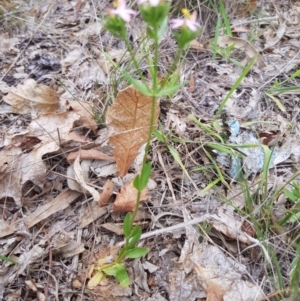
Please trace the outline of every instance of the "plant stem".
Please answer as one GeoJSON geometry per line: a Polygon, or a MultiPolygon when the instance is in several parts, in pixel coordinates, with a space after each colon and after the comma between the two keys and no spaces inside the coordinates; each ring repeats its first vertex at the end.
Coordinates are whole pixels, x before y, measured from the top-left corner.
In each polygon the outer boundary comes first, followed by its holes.
{"type": "Polygon", "coordinates": [[[172,74],[175,71],[176,67],[177,66],[183,51],[183,49],[179,49],[170,68],[164,80],[162,81],[161,88],[165,88],[164,87],[166,84],[169,78],[172,74]]]}
{"type": "MultiPolygon", "coordinates": [[[[147,142],[146,144],[144,158],[143,157],[142,172],[147,161],[147,156],[149,152],[153,129],[154,127],[155,108],[156,100],[156,96],[153,96],[156,94],[157,90],[157,81],[158,59],[158,40],[156,37],[154,40],[155,47],[154,64],[154,74],[152,80],[153,83],[152,88],[153,95],[152,98],[151,105],[150,124],[148,134],[147,142]]],[[[131,216],[130,225],[130,226],[131,232],[133,228],[133,224],[139,208],[141,199],[141,195],[142,191],[138,190],[137,198],[134,211],[131,216]]],[[[132,59],[136,65],[137,69],[138,68],[136,60],[135,59],[130,45],[127,39],[126,40],[126,45],[132,57],[132,59]]],[[[120,262],[124,259],[125,255],[126,254],[122,254],[117,257],[115,263],[119,263],[120,262]]],[[[125,241],[124,249],[127,249],[128,247],[129,242],[129,238],[127,237],[125,241]]],[[[157,28],[155,30],[157,33],[157,28]]]]}
{"type": "Polygon", "coordinates": [[[139,65],[135,57],[135,53],[133,52],[132,47],[130,44],[128,39],[126,35],[126,38],[124,38],[124,41],[127,49],[133,62],[136,69],[138,73],[140,78],[145,85],[145,79],[143,75],[141,70],[140,69],[139,65]]]}
{"type": "MultiPolygon", "coordinates": [[[[150,148],[151,139],[154,126],[155,107],[156,101],[156,96],[153,96],[156,94],[157,90],[157,81],[158,59],[158,41],[156,33],[157,33],[157,28],[155,28],[155,34],[156,38],[154,40],[155,51],[154,60],[154,74],[152,79],[153,83],[152,89],[153,93],[151,105],[150,124],[148,134],[147,143],[145,149],[144,157],[143,160],[142,169],[143,171],[145,165],[147,162],[147,158],[150,148]]],[[[131,228],[132,230],[133,223],[138,211],[140,203],[141,195],[141,191],[138,191],[137,200],[134,212],[133,212],[131,220],[131,228]]],[[[125,247],[126,247],[128,243],[126,240],[125,247]]]]}

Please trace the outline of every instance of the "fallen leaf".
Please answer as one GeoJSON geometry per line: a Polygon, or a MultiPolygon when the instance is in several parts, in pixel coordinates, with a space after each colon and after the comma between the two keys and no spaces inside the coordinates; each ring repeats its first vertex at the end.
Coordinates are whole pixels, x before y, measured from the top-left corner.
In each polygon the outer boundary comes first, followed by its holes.
{"type": "Polygon", "coordinates": [[[78,279],[74,279],[72,282],[72,286],[75,288],[79,289],[82,288],[82,284],[78,279]]]}
{"type": "Polygon", "coordinates": [[[63,230],[60,231],[60,232],[54,235],[51,239],[51,243],[53,247],[53,251],[57,254],[59,254],[63,258],[67,258],[72,257],[81,253],[85,250],[84,245],[82,242],[74,240],[74,233],[72,232],[67,232],[63,230]]]}
{"type": "MultiPolygon", "coordinates": [[[[136,204],[138,191],[133,187],[133,180],[129,182],[128,182],[122,187],[120,192],[117,196],[112,209],[113,212],[133,212],[136,204]]],[[[146,194],[148,190],[146,187],[142,192],[140,201],[148,199],[150,196],[146,194]]]]}
{"type": "Polygon", "coordinates": [[[266,49],[274,47],[283,37],[285,33],[286,29],[286,24],[282,23],[278,26],[277,30],[274,30],[274,26],[270,26],[264,33],[264,36],[266,40],[265,46],[264,48],[266,49]]]}
{"type": "Polygon", "coordinates": [[[192,40],[190,43],[189,48],[195,50],[205,50],[205,49],[204,45],[200,43],[196,40],[192,40]]]}
{"type": "Polygon", "coordinates": [[[96,134],[98,126],[93,114],[93,108],[90,103],[83,101],[68,101],[68,107],[79,115],[81,116],[80,119],[81,125],[84,127],[89,128],[94,132],[92,133],[96,134]]]}
{"type": "Polygon", "coordinates": [[[86,184],[82,169],[80,165],[80,156],[79,154],[74,162],[74,168],[75,178],[76,180],[84,190],[88,191],[93,197],[95,202],[100,202],[100,195],[98,191],[94,188],[86,184]]]}
{"type": "MultiPolygon", "coordinates": [[[[122,177],[127,173],[130,166],[138,154],[141,146],[147,141],[150,122],[150,117],[152,98],[143,95],[132,86],[130,86],[119,92],[113,105],[108,108],[107,115],[107,124],[113,127],[116,133],[116,134],[109,138],[110,143],[114,146],[114,150],[113,154],[115,158],[119,172],[120,177],[122,177]]],[[[159,113],[159,105],[157,101],[155,105],[154,122],[154,127],[156,127],[159,113]]]]}
{"type": "Polygon", "coordinates": [[[45,141],[51,142],[56,141],[58,145],[66,141],[70,140],[74,140],[75,137],[80,138],[81,143],[89,140],[83,136],[75,135],[71,132],[74,126],[74,123],[79,120],[81,116],[74,112],[65,112],[60,114],[45,114],[38,117],[32,120],[30,124],[28,130],[29,128],[28,136],[34,136],[42,141],[47,142],[45,141]]]}
{"type": "Polygon", "coordinates": [[[249,43],[245,40],[238,38],[226,36],[220,36],[218,39],[217,43],[219,47],[225,48],[233,44],[236,49],[243,49],[249,58],[251,59],[256,56],[257,58],[257,62],[259,67],[265,67],[265,64],[261,56],[255,48],[249,43]]]}
{"type": "Polygon", "coordinates": [[[124,235],[123,229],[122,225],[118,224],[118,225],[114,223],[104,223],[106,224],[102,224],[99,226],[118,235],[124,235]]]}
{"type": "Polygon", "coordinates": [[[22,183],[21,185],[22,177],[22,171],[18,168],[21,161],[19,157],[22,157],[22,151],[19,147],[13,146],[8,146],[3,149],[0,153],[0,199],[9,197],[13,198],[17,206],[22,207],[21,199],[22,183]]]}
{"type": "Polygon", "coordinates": [[[234,214],[234,211],[229,209],[229,207],[225,206],[227,207],[220,207],[218,208],[218,212],[217,214],[213,214],[212,216],[216,216],[218,218],[215,220],[219,220],[221,221],[214,221],[213,224],[214,229],[215,229],[220,232],[233,239],[237,239],[240,241],[249,245],[253,243],[249,240],[248,236],[242,231],[243,222],[238,220],[234,214]]]}
{"type": "Polygon", "coordinates": [[[62,67],[62,72],[65,73],[66,73],[67,67],[71,66],[79,60],[83,58],[84,57],[83,48],[76,48],[74,49],[66,55],[66,57],[60,61],[60,63],[62,67]]]}
{"type": "Polygon", "coordinates": [[[11,87],[9,93],[2,99],[7,103],[11,105],[13,113],[24,114],[30,113],[34,116],[40,114],[51,113],[56,111],[59,107],[59,96],[55,91],[48,87],[42,84],[38,84],[35,80],[31,79],[27,79],[24,84],[20,84],[16,87],[11,87]]]}
{"type": "Polygon", "coordinates": [[[100,199],[99,206],[103,206],[107,205],[108,202],[110,198],[113,193],[113,185],[112,181],[108,179],[105,183],[103,187],[103,190],[101,194],[100,195],[100,199]]]}
{"type": "Polygon", "coordinates": [[[69,162],[71,162],[75,160],[80,152],[80,158],[83,160],[87,159],[88,160],[102,160],[113,161],[115,160],[111,157],[95,149],[85,150],[82,149],[82,150],[74,152],[69,153],[67,156],[68,163],[69,162]]]}
{"type": "Polygon", "coordinates": [[[106,207],[99,207],[98,203],[94,202],[91,202],[85,207],[81,215],[78,226],[80,230],[81,229],[84,228],[95,221],[102,216],[108,213],[106,212],[108,211],[106,207]]]}
{"type": "Polygon", "coordinates": [[[74,201],[80,196],[80,192],[74,191],[67,189],[62,192],[54,199],[50,202],[38,207],[37,209],[26,217],[26,223],[28,227],[29,228],[30,228],[53,214],[57,212],[62,211],[65,209],[74,201]]]}
{"type": "Polygon", "coordinates": [[[120,62],[122,59],[122,62],[127,62],[130,57],[130,55],[126,50],[122,49],[112,49],[107,53],[105,53],[105,55],[101,53],[100,58],[96,61],[106,74],[109,74],[111,70],[114,66],[107,58],[106,55],[114,62],[120,62]]]}
{"type": "Polygon", "coordinates": [[[224,292],[222,288],[218,285],[214,283],[209,281],[207,284],[206,293],[207,293],[207,297],[206,301],[224,301],[223,298],[224,292]]]}
{"type": "Polygon", "coordinates": [[[79,120],[80,116],[73,112],[59,114],[47,114],[41,115],[33,120],[29,125],[27,135],[23,137],[21,141],[17,143],[14,147],[10,146],[4,148],[0,154],[0,198],[5,198],[9,197],[13,198],[17,206],[21,207],[22,188],[25,183],[29,181],[43,189],[46,179],[47,168],[43,160],[43,155],[58,152],[61,148],[61,143],[65,146],[74,142],[77,147],[81,144],[90,141],[85,137],[72,130],[73,125],[76,120],[79,120]]]}
{"type": "Polygon", "coordinates": [[[242,279],[242,275],[248,274],[246,266],[227,256],[217,247],[205,243],[199,245],[196,250],[195,249],[190,257],[194,268],[198,276],[199,280],[207,295],[207,300],[213,301],[234,300],[244,301],[263,300],[263,293],[260,287],[249,281],[242,279]]]}
{"type": "Polygon", "coordinates": [[[189,85],[188,92],[193,93],[195,90],[195,79],[194,75],[192,75],[190,76],[189,85]]]}

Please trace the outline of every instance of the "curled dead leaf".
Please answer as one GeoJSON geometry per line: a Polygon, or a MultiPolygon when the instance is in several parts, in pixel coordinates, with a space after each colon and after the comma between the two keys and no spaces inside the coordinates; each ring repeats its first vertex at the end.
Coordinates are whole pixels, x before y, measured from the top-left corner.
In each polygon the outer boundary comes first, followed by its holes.
{"type": "MultiPolygon", "coordinates": [[[[83,150],[80,150],[80,157],[83,161],[84,159],[91,160],[104,160],[113,161],[115,160],[111,157],[95,149],[85,150],[81,149],[83,150]]],[[[79,153],[79,151],[75,152],[72,152],[67,155],[67,159],[69,163],[70,162],[74,161],[77,157],[79,153]]]]}
{"type": "MultiPolygon", "coordinates": [[[[133,184],[133,180],[129,182],[128,182],[122,187],[120,192],[117,196],[112,208],[113,212],[132,212],[134,211],[137,199],[137,195],[138,193],[136,189],[134,188],[133,184]]],[[[147,199],[151,196],[147,194],[148,189],[146,188],[142,191],[141,196],[141,201],[147,199]]]]}
{"type": "Polygon", "coordinates": [[[76,113],[81,116],[80,119],[81,125],[84,127],[89,128],[93,131],[94,135],[97,131],[98,126],[96,121],[93,115],[93,108],[90,103],[83,101],[68,101],[69,109],[73,110],[76,113]]]}
{"type": "Polygon", "coordinates": [[[100,202],[100,195],[98,191],[94,188],[90,186],[86,183],[85,177],[83,173],[83,171],[80,164],[80,155],[78,155],[75,161],[73,166],[74,170],[75,178],[78,183],[81,187],[82,189],[88,191],[93,197],[95,202],[100,202]]]}
{"type": "Polygon", "coordinates": [[[112,181],[108,179],[105,183],[103,187],[103,190],[101,194],[100,195],[100,201],[99,206],[103,206],[107,205],[108,202],[110,198],[113,193],[113,183],[112,181]]]}

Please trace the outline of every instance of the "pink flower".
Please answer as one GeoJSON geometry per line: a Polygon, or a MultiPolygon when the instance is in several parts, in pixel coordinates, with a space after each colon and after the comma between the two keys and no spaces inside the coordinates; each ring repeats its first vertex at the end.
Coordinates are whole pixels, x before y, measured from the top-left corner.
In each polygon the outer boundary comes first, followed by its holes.
{"type": "Polygon", "coordinates": [[[138,5],[140,5],[146,2],[147,2],[151,5],[150,6],[154,7],[158,6],[158,5],[160,2],[160,0],[139,0],[138,3],[138,5]]]}
{"type": "Polygon", "coordinates": [[[186,9],[182,9],[182,13],[183,13],[185,17],[182,19],[174,19],[170,20],[172,29],[174,29],[185,26],[189,28],[192,31],[196,31],[200,26],[201,25],[197,22],[196,21],[197,17],[197,13],[195,10],[191,15],[190,12],[186,9]]]}
{"type": "Polygon", "coordinates": [[[130,22],[131,18],[131,15],[135,15],[137,14],[134,10],[126,8],[126,4],[125,0],[117,0],[114,4],[114,5],[116,8],[109,11],[110,14],[117,15],[126,22],[130,22]]]}

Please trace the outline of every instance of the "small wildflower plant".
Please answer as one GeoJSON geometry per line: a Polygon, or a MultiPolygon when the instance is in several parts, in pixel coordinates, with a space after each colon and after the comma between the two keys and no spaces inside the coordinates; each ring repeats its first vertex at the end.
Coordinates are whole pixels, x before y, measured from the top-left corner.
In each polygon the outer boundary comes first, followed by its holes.
{"type": "MultiPolygon", "coordinates": [[[[123,230],[125,238],[125,244],[120,250],[114,262],[107,264],[100,263],[94,269],[94,273],[88,284],[90,288],[96,286],[107,275],[114,276],[122,286],[128,286],[130,283],[124,262],[126,258],[132,259],[141,257],[148,253],[148,249],[136,246],[141,236],[142,232],[139,225],[134,225],[134,221],[140,204],[141,194],[146,187],[151,174],[152,167],[147,158],[154,128],[154,115],[156,101],[161,97],[175,93],[182,85],[178,83],[178,76],[174,76],[175,71],[180,63],[183,56],[183,51],[188,47],[190,42],[198,36],[200,32],[200,25],[197,21],[197,14],[195,11],[191,13],[186,9],[181,10],[184,18],[167,20],[171,4],[170,2],[163,0],[138,0],[138,7],[140,15],[146,24],[146,37],[154,45],[154,56],[148,56],[149,69],[151,76],[151,80],[150,85],[140,70],[139,71],[140,82],[124,71],[125,78],[138,90],[143,94],[152,98],[152,104],[150,125],[141,172],[135,178],[133,183],[138,192],[135,209],[133,213],[127,213],[124,219],[123,230]],[[175,39],[179,45],[173,62],[166,76],[163,80],[159,80],[158,75],[159,45],[159,40],[168,28],[169,23],[173,31],[175,39]]],[[[108,10],[108,14],[104,22],[104,26],[114,37],[122,39],[125,43],[132,60],[137,70],[139,70],[139,64],[135,56],[127,35],[127,24],[139,13],[127,7],[125,0],[116,0],[113,5],[114,7],[108,10]]]]}

